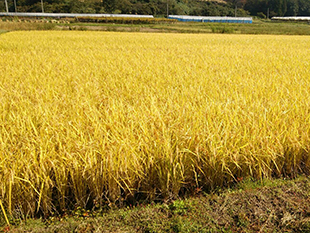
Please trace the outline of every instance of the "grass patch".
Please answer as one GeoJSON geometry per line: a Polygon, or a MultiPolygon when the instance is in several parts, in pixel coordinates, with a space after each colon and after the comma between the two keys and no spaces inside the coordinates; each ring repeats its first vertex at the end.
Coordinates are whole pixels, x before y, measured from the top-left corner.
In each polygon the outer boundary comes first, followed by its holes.
{"type": "Polygon", "coordinates": [[[156,18],[131,18],[111,17],[105,17],[101,18],[95,17],[94,18],[90,17],[78,17],[74,19],[76,20],[74,21],[80,22],[84,22],[88,23],[90,22],[103,23],[107,23],[126,24],[139,24],[137,25],[146,24],[170,24],[175,23],[178,21],[176,19],[156,18]]]}
{"type": "Polygon", "coordinates": [[[262,34],[285,35],[310,35],[310,24],[303,22],[283,22],[255,19],[252,24],[213,23],[182,22],[168,21],[164,19],[159,19],[133,20],[129,21],[122,19],[112,18],[114,19],[81,19],[77,21],[72,19],[56,20],[44,20],[50,23],[43,23],[33,19],[22,19],[23,21],[17,18],[11,18],[7,19],[2,19],[5,21],[0,22],[0,29],[7,30],[73,30],[80,30],[81,27],[84,30],[132,32],[158,32],[191,33],[215,33],[238,34],[262,34]]]}
{"type": "Polygon", "coordinates": [[[111,209],[106,211],[88,212],[82,210],[64,214],[61,216],[53,216],[46,219],[32,219],[22,220],[16,225],[12,225],[9,229],[2,225],[2,230],[13,232],[94,232],[205,232],[309,232],[310,228],[310,209],[308,204],[310,199],[310,183],[309,178],[302,176],[292,180],[264,180],[263,182],[243,181],[238,184],[234,187],[213,193],[205,193],[201,192],[192,197],[185,199],[180,199],[166,203],[154,204],[156,203],[144,203],[120,209],[111,209]]]}
{"type": "Polygon", "coordinates": [[[54,30],[57,24],[51,23],[33,22],[27,22],[9,21],[0,21],[0,30],[3,31],[8,31],[27,30],[54,30]]]}
{"type": "Polygon", "coordinates": [[[185,23],[181,22],[171,25],[154,25],[153,28],[164,29],[168,31],[178,32],[197,33],[213,33],[244,34],[263,34],[286,35],[310,35],[310,25],[303,23],[283,23],[268,21],[254,20],[253,24],[233,24],[229,23],[225,24],[217,23],[195,23],[189,22],[185,23]]]}

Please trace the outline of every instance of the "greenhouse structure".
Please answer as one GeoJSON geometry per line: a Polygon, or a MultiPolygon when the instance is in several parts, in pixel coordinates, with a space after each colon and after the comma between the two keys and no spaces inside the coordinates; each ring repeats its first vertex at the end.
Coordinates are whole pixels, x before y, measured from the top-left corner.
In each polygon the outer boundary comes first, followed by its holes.
{"type": "Polygon", "coordinates": [[[292,21],[310,21],[310,16],[288,16],[284,17],[274,17],[270,18],[273,20],[277,20],[292,21]]]}
{"type": "Polygon", "coordinates": [[[252,23],[252,18],[250,17],[229,17],[223,16],[225,17],[217,16],[195,16],[177,15],[169,15],[168,18],[171,19],[177,19],[178,21],[187,22],[205,22],[224,23],[252,23]]]}
{"type": "Polygon", "coordinates": [[[19,13],[13,12],[0,12],[0,17],[6,16],[13,17],[45,17],[62,18],[66,18],[85,17],[97,17],[101,18],[106,17],[110,17],[129,18],[154,18],[153,15],[144,15],[124,14],[96,14],[76,13],[23,13],[17,12],[19,13]]]}

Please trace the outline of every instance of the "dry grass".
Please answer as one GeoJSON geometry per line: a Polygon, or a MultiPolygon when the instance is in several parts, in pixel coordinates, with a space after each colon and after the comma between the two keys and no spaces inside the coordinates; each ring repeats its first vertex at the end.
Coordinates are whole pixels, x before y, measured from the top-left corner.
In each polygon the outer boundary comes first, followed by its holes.
{"type": "Polygon", "coordinates": [[[174,198],[181,192],[198,188],[210,188],[235,182],[238,178],[250,176],[259,179],[264,177],[288,175],[293,176],[300,172],[307,172],[309,165],[310,126],[309,121],[310,56],[309,47],[310,37],[286,36],[262,36],[163,34],[83,32],[50,32],[14,32],[1,35],[0,46],[0,104],[0,197],[9,215],[44,213],[71,208],[74,204],[83,207],[106,205],[105,201],[115,203],[136,198],[174,198]]]}
{"type": "Polygon", "coordinates": [[[0,30],[8,31],[21,30],[50,30],[56,27],[55,23],[46,23],[47,21],[44,23],[43,21],[37,22],[33,20],[24,21],[18,20],[19,21],[14,20],[10,21],[2,21],[0,18],[0,30]]]}

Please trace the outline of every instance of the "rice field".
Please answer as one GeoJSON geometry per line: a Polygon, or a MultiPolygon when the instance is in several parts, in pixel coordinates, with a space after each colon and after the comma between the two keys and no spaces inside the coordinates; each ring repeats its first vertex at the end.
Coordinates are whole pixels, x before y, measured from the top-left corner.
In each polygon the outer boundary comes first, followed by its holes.
{"type": "Polygon", "coordinates": [[[156,200],[175,198],[179,195],[233,184],[246,177],[261,179],[268,177],[293,177],[300,173],[308,173],[310,162],[310,37],[304,36],[216,35],[86,32],[42,31],[9,32],[0,36],[0,195],[1,212],[13,216],[47,214],[80,206],[84,208],[96,208],[143,199],[156,200]]]}

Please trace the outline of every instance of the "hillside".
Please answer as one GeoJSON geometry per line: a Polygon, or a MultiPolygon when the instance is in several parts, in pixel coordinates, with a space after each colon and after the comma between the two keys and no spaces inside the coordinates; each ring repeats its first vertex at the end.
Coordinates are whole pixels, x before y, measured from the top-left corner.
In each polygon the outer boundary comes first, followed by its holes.
{"type": "Polygon", "coordinates": [[[183,15],[227,16],[245,16],[249,15],[258,16],[263,18],[275,16],[283,16],[310,15],[310,0],[222,0],[116,0],[107,0],[103,1],[97,0],[86,0],[82,1],[70,0],[29,0],[9,1],[5,0],[0,5],[0,11],[6,11],[6,7],[5,2],[7,2],[9,12],[40,12],[43,10],[44,12],[67,13],[73,12],[76,13],[112,13],[135,14],[149,14],[158,17],[162,17],[168,14],[183,15]]]}

